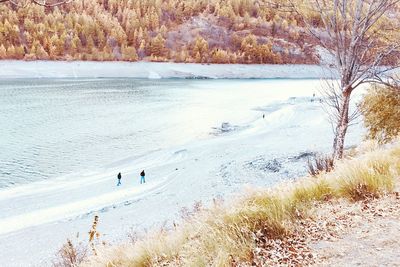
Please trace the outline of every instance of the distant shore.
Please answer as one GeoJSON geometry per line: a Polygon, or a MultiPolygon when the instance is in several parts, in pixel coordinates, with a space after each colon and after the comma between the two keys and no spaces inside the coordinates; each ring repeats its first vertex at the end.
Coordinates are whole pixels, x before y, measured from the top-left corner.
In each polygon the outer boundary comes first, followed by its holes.
{"type": "Polygon", "coordinates": [[[83,61],[29,61],[7,60],[0,60],[0,78],[134,78],[157,79],[175,78],[192,79],[265,79],[280,78],[307,79],[332,78],[332,71],[326,68],[316,65],[284,65],[234,64],[205,64],[183,63],[136,62],[105,62],[83,61]]]}

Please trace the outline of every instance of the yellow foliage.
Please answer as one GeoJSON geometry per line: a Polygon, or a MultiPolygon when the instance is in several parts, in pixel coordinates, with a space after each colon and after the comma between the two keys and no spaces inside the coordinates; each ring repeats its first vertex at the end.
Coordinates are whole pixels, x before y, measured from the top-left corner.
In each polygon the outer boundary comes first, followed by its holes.
{"type": "Polygon", "coordinates": [[[364,118],[364,123],[368,131],[367,138],[375,139],[382,143],[390,141],[400,134],[400,88],[391,88],[380,86],[374,86],[369,89],[367,93],[364,97],[360,105],[360,109],[364,118]]]}
{"type": "Polygon", "coordinates": [[[272,4],[264,2],[261,9],[259,1],[235,0],[230,1],[220,0],[199,1],[195,0],[135,1],[108,1],[86,0],[76,1],[53,8],[46,8],[36,5],[29,5],[19,8],[9,3],[0,3],[0,45],[0,59],[40,59],[63,60],[124,60],[128,61],[143,60],[175,60],[181,62],[216,63],[299,63],[312,63],[309,56],[305,54],[304,40],[298,43],[300,27],[294,27],[290,25],[302,25],[293,12],[278,12],[272,4]],[[266,33],[276,35],[277,40],[285,39],[290,29],[290,41],[303,52],[302,56],[287,56],[283,58],[271,49],[271,44],[266,44],[266,33]],[[247,44],[249,36],[264,39],[252,47],[246,45],[241,48],[242,39],[247,44]],[[134,48],[137,52],[137,57],[132,53],[119,55],[113,51],[120,51],[126,48],[134,48]],[[196,22],[201,20],[200,27],[196,22]]]}

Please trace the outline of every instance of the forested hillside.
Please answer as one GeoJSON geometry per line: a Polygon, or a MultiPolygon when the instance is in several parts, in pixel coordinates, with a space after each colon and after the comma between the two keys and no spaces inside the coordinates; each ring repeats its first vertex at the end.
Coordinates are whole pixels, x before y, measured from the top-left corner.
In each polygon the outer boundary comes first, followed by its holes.
{"type": "Polygon", "coordinates": [[[0,3],[0,59],[51,60],[94,60],[103,61],[114,60],[135,61],[139,60],[211,63],[318,63],[314,46],[307,39],[301,24],[301,20],[292,12],[277,12],[276,7],[263,0],[76,0],[71,3],[51,8],[31,4],[25,7],[18,7],[9,3],[0,3]]]}

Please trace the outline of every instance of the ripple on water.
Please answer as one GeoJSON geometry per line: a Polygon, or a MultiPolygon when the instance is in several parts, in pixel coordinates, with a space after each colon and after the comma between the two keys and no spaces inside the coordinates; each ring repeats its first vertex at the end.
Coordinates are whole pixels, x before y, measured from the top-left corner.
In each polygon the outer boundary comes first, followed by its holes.
{"type": "Polygon", "coordinates": [[[127,79],[25,79],[14,80],[1,79],[0,84],[0,146],[2,151],[0,155],[0,187],[6,187],[16,184],[22,184],[79,171],[95,169],[125,157],[143,153],[168,142],[168,136],[162,136],[162,131],[154,130],[162,128],[160,121],[156,119],[161,108],[167,115],[169,111],[174,110],[173,101],[175,92],[166,89],[172,89],[176,82],[159,82],[127,79]],[[142,135],[141,131],[146,132],[147,136],[142,135]]]}

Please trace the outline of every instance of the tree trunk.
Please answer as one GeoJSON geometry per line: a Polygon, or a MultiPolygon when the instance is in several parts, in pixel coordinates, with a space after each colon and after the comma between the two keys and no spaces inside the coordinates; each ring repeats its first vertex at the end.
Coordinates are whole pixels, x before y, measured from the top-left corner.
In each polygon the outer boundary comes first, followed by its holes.
{"type": "Polygon", "coordinates": [[[335,130],[335,134],[333,146],[333,158],[336,159],[340,159],[343,157],[344,147],[344,142],[345,136],[347,132],[349,121],[349,113],[350,95],[351,90],[344,90],[341,101],[340,106],[339,115],[337,123],[335,130]]]}

